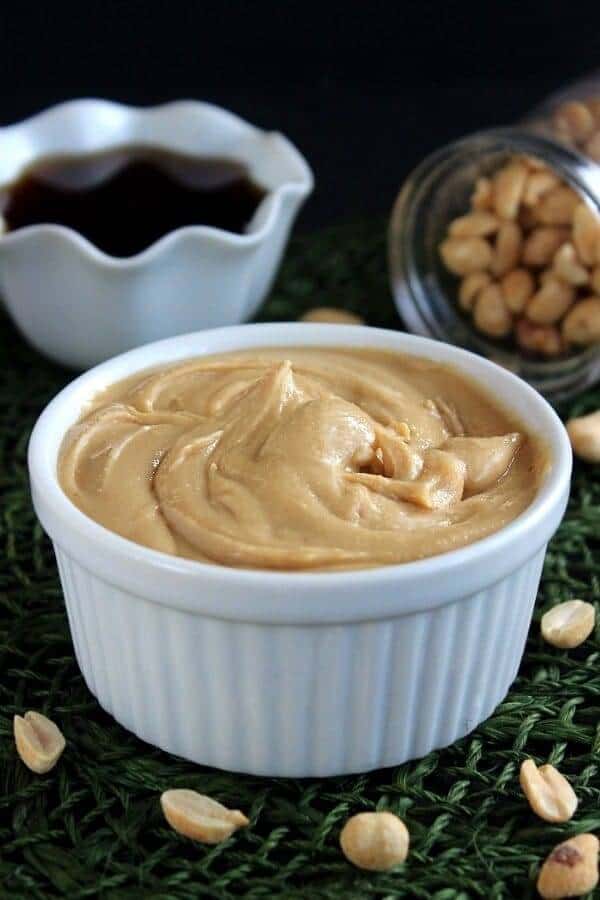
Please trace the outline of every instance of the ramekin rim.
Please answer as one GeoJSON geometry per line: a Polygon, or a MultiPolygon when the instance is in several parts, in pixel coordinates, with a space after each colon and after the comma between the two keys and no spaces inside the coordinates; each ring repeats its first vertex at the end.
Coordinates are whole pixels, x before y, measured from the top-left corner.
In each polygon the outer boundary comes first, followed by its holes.
{"type": "MultiPolygon", "coordinates": [[[[99,105],[126,111],[134,115],[150,118],[162,113],[169,116],[179,107],[185,106],[213,113],[217,116],[229,118],[249,133],[258,134],[265,138],[277,138],[290,159],[299,169],[301,176],[298,180],[286,180],[273,189],[268,189],[256,210],[270,201],[271,207],[263,223],[254,231],[239,234],[211,226],[199,224],[179,227],[167,233],[136,254],[126,257],[119,257],[108,254],[83,235],[70,227],[51,223],[34,224],[15,231],[0,233],[0,249],[8,249],[39,235],[57,236],[97,265],[117,270],[134,268],[151,263],[181,240],[190,237],[205,241],[211,241],[240,250],[246,250],[262,243],[275,228],[280,215],[283,201],[286,195],[308,196],[314,187],[314,176],[306,159],[294,144],[281,132],[264,130],[231,111],[210,102],[191,99],[181,99],[144,107],[98,98],[89,97],[64,101],[45,108],[15,123],[0,127],[0,134],[31,131],[44,126],[45,121],[62,114],[65,110],[75,108],[83,110],[99,105]]],[[[0,190],[12,182],[5,180],[0,182],[0,190]]],[[[123,144],[115,143],[115,148],[123,144]]]]}
{"type": "MultiPolygon", "coordinates": [[[[493,363],[468,351],[427,338],[389,330],[352,326],[293,323],[261,323],[200,331],[151,343],[119,355],[91,369],[66,386],[46,407],[37,420],[30,439],[28,454],[31,482],[45,481],[44,489],[49,492],[54,516],[70,518],[74,525],[92,541],[101,541],[109,553],[187,577],[220,579],[229,585],[255,587],[258,583],[270,588],[279,587],[310,594],[334,587],[386,584],[392,581],[399,585],[427,577],[432,578],[455,571],[496,554],[506,545],[521,541],[525,535],[533,532],[560,504],[570,478],[572,455],[565,429],[556,413],[536,391],[516,376],[493,363]],[[547,421],[547,438],[552,456],[550,469],[534,500],[520,515],[498,531],[466,546],[417,561],[366,568],[318,572],[279,571],[235,568],[185,559],[160,552],[123,538],[93,520],[76,507],[63,491],[58,480],[55,464],[62,437],[56,443],[56,454],[51,464],[47,458],[44,433],[51,425],[54,414],[87,382],[107,373],[118,363],[130,362],[129,375],[153,366],[151,362],[135,363],[157,348],[172,349],[186,341],[217,341],[225,333],[232,339],[241,338],[240,350],[245,349],[243,334],[265,334],[265,343],[261,346],[277,346],[277,339],[269,341],[267,337],[280,335],[282,327],[298,337],[296,347],[312,336],[322,337],[308,346],[354,346],[343,341],[356,336],[358,330],[368,338],[363,346],[388,349],[428,358],[427,349],[445,348],[444,352],[459,359],[466,356],[476,360],[478,365],[496,370],[541,409],[547,421]],[[390,340],[399,342],[396,348],[389,347],[390,340]]],[[[172,362],[195,355],[193,351],[172,357],[172,362]]],[[[198,356],[211,352],[229,352],[217,349],[196,352],[198,356]]],[[[128,376],[122,373],[114,380],[128,376]]]]}

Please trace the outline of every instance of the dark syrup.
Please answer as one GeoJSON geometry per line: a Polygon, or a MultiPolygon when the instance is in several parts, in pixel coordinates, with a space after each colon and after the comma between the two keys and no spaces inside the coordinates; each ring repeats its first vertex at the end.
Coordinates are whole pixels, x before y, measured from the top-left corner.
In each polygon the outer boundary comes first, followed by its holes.
{"type": "Polygon", "coordinates": [[[2,210],[8,232],[41,223],[59,224],[77,231],[106,253],[118,257],[131,256],[145,249],[165,234],[183,226],[204,224],[235,233],[243,233],[266,192],[250,178],[247,168],[242,164],[226,159],[193,157],[162,150],[130,147],[94,155],[47,158],[25,171],[21,178],[5,189],[2,210]]]}

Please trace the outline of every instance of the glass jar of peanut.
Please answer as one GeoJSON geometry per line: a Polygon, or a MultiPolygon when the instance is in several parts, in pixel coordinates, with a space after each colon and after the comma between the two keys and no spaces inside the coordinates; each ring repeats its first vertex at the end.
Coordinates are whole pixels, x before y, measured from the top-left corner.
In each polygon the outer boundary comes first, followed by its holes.
{"type": "Polygon", "coordinates": [[[488,130],[470,135],[430,155],[406,180],[394,207],[388,233],[392,285],[398,310],[410,330],[477,351],[516,372],[552,399],[568,396],[600,378],[600,72],[596,78],[587,79],[550,98],[516,127],[488,130]]]}

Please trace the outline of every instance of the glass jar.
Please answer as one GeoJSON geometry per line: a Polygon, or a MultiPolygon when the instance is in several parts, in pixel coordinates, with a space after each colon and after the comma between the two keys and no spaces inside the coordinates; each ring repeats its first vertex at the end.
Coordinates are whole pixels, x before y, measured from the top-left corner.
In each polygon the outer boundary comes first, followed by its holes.
{"type": "Polygon", "coordinates": [[[476,331],[470,319],[458,307],[456,278],[446,271],[438,250],[451,221],[469,211],[471,195],[477,178],[491,175],[516,154],[538,158],[579,193],[584,201],[600,216],[600,153],[596,156],[596,143],[600,144],[600,76],[579,82],[552,96],[516,127],[486,130],[468,136],[442,148],[428,157],[413,171],[404,184],[394,206],[389,229],[389,252],[392,288],[397,307],[407,327],[416,333],[453,343],[487,356],[524,378],[550,399],[555,400],[572,395],[600,378],[600,344],[550,359],[529,357],[512,342],[492,340],[476,331]],[[599,98],[594,130],[595,140],[585,148],[569,138],[557,112],[565,101],[599,98]]]}

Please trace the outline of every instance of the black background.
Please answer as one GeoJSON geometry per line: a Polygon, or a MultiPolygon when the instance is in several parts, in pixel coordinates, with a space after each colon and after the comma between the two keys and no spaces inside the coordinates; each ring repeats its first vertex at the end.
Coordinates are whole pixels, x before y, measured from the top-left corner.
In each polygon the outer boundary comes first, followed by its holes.
{"type": "Polygon", "coordinates": [[[133,0],[69,3],[4,1],[0,15],[0,70],[3,74],[1,123],[10,123],[55,102],[78,96],[100,96],[143,105],[184,97],[207,99],[229,108],[262,127],[283,131],[300,147],[314,169],[318,186],[302,215],[300,227],[306,229],[388,211],[402,178],[428,151],[472,129],[514,121],[546,95],[572,79],[600,68],[600,5],[584,2],[479,4],[350,2],[313,4],[289,2],[158,2],[133,0]]]}

